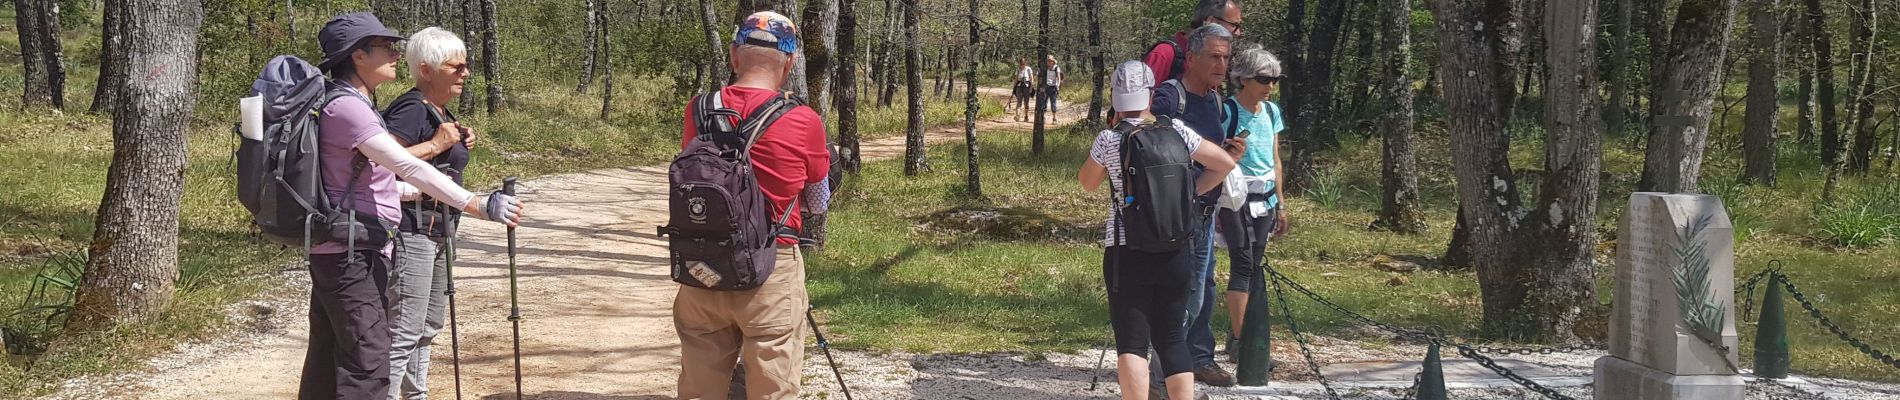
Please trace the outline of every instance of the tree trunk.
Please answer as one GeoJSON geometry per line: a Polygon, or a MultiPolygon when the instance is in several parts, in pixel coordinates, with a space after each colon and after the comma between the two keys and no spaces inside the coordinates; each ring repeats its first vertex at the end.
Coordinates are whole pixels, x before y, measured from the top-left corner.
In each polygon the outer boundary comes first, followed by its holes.
{"type": "Polygon", "coordinates": [[[502,71],[500,70],[496,7],[495,0],[480,0],[483,25],[482,40],[482,51],[483,73],[486,90],[486,111],[491,116],[504,106],[504,92],[501,80],[502,71]]]}
{"type": "MultiPolygon", "coordinates": [[[[1419,204],[1416,157],[1413,148],[1412,132],[1414,123],[1412,81],[1407,75],[1406,64],[1411,57],[1409,33],[1411,10],[1410,0],[1384,0],[1382,22],[1387,28],[1381,41],[1381,52],[1386,59],[1380,86],[1384,111],[1380,121],[1380,129],[1383,133],[1381,210],[1374,226],[1401,233],[1419,233],[1427,228],[1419,204]]],[[[1363,62],[1371,62],[1370,56],[1361,58],[1363,62]]]]}
{"type": "Polygon", "coordinates": [[[1049,66],[1047,60],[1050,54],[1049,41],[1049,21],[1050,17],[1049,0],[1041,0],[1040,5],[1037,44],[1038,54],[1032,62],[1037,65],[1036,74],[1032,80],[1032,86],[1035,92],[1031,98],[1035,99],[1032,138],[1032,154],[1041,155],[1045,149],[1045,131],[1046,127],[1045,112],[1054,112],[1054,110],[1045,110],[1047,106],[1046,93],[1044,86],[1047,80],[1049,66]]]}
{"type": "Polygon", "coordinates": [[[1736,0],[1685,0],[1679,8],[1671,36],[1668,62],[1663,66],[1664,74],[1655,100],[1661,113],[1654,117],[1652,124],[1655,133],[1651,135],[1645,157],[1644,172],[1638,186],[1638,191],[1681,193],[1698,192],[1697,182],[1707,142],[1714,102],[1722,81],[1728,38],[1732,28],[1736,0]]]}
{"type": "Polygon", "coordinates": [[[21,103],[23,107],[43,107],[51,104],[51,90],[44,58],[46,53],[41,47],[44,42],[39,36],[44,32],[40,28],[41,2],[37,0],[14,0],[16,16],[16,28],[21,52],[20,56],[23,70],[24,86],[21,103]]]}
{"type": "Polygon", "coordinates": [[[1459,201],[1465,224],[1473,264],[1476,268],[1483,301],[1483,329],[1490,335],[1503,335],[1549,328],[1533,323],[1537,319],[1527,303],[1529,272],[1519,264],[1513,241],[1518,238],[1523,206],[1508,159],[1510,143],[1510,122],[1515,99],[1510,74],[1522,40],[1514,1],[1436,0],[1432,2],[1439,31],[1438,45],[1444,70],[1443,83],[1459,201]]]}
{"type": "Polygon", "coordinates": [[[857,127],[858,111],[858,78],[857,74],[859,57],[857,40],[858,22],[855,6],[856,0],[841,0],[839,10],[838,48],[837,93],[836,102],[839,140],[845,169],[855,175],[861,170],[860,141],[857,127]]]}
{"type": "Polygon", "coordinates": [[[586,24],[585,28],[580,80],[575,90],[578,93],[583,94],[587,93],[587,87],[593,83],[596,72],[596,61],[603,45],[600,38],[605,27],[601,23],[601,16],[602,0],[586,0],[586,24]]]}
{"type": "Polygon", "coordinates": [[[1613,51],[1608,58],[1608,73],[1605,79],[1608,81],[1610,94],[1609,103],[1605,109],[1607,127],[1610,132],[1622,132],[1627,124],[1629,78],[1629,63],[1631,56],[1633,0],[1615,0],[1616,14],[1611,36],[1614,41],[1613,51]]]}
{"type": "Polygon", "coordinates": [[[114,324],[138,321],[161,314],[170,301],[178,274],[179,210],[187,164],[186,134],[197,98],[197,38],[203,15],[199,0],[126,0],[122,64],[141,79],[123,81],[113,125],[114,153],[98,214],[85,272],[78,288],[68,329],[74,331],[95,331],[114,324]]]}
{"type": "Polygon", "coordinates": [[[589,0],[599,2],[595,9],[598,25],[597,39],[599,55],[594,61],[603,67],[602,81],[602,105],[599,118],[604,121],[610,119],[614,93],[614,81],[613,58],[611,50],[611,30],[613,25],[609,23],[611,14],[606,0],[589,0]]]}
{"type": "MultiPolygon", "coordinates": [[[[462,38],[467,41],[473,41],[480,37],[483,30],[480,22],[481,15],[479,2],[483,0],[461,0],[462,16],[461,21],[463,32],[462,38]]],[[[460,94],[459,102],[462,114],[470,114],[475,108],[475,91],[468,87],[473,85],[465,85],[465,90],[460,94]]],[[[488,56],[485,55],[478,57],[478,51],[468,51],[466,56],[471,69],[479,65],[485,65],[480,61],[488,56]]],[[[483,85],[489,84],[484,79],[483,85]]]]}
{"type": "Polygon", "coordinates": [[[1289,89],[1287,110],[1292,113],[1291,122],[1283,137],[1291,151],[1285,161],[1289,169],[1288,184],[1294,188],[1302,187],[1306,176],[1310,173],[1314,154],[1320,151],[1336,148],[1338,143],[1334,130],[1322,125],[1327,119],[1333,100],[1332,76],[1334,72],[1332,62],[1345,9],[1343,1],[1321,1],[1317,10],[1317,19],[1313,26],[1311,47],[1306,50],[1305,63],[1297,71],[1310,71],[1291,76],[1292,85],[1289,89]]]}
{"type": "MultiPolygon", "coordinates": [[[[44,64],[50,100],[53,108],[64,109],[65,82],[66,74],[63,59],[63,46],[58,38],[60,33],[59,16],[60,11],[58,0],[38,0],[40,3],[37,28],[42,32],[37,37],[41,40],[40,47],[43,53],[41,60],[44,64]]],[[[31,0],[15,0],[23,2],[31,0]]]]}
{"type": "Polygon", "coordinates": [[[1438,261],[1441,269],[1450,270],[1461,269],[1470,267],[1474,264],[1471,248],[1470,230],[1462,206],[1462,202],[1460,199],[1460,207],[1455,216],[1452,237],[1443,255],[1438,261]]]}
{"type": "MultiPolygon", "coordinates": [[[[1081,0],[1086,10],[1088,23],[1088,51],[1092,70],[1091,77],[1092,92],[1087,118],[1091,119],[1104,114],[1105,102],[1104,92],[1107,72],[1106,57],[1101,30],[1101,24],[1102,0],[1081,0]]],[[[1089,127],[1105,126],[1106,120],[1097,121],[1083,121],[1084,126],[1089,127]]]]}
{"type": "Polygon", "coordinates": [[[1819,112],[1821,124],[1821,159],[1826,176],[1822,196],[1822,203],[1831,203],[1833,192],[1838,181],[1845,144],[1840,138],[1839,125],[1836,116],[1837,107],[1831,37],[1827,30],[1824,11],[1819,0],[1804,0],[1808,21],[1808,31],[1814,56],[1814,73],[1818,81],[1817,92],[1820,102],[1819,112]]]}
{"type": "MultiPolygon", "coordinates": [[[[965,72],[966,90],[966,102],[965,123],[967,156],[966,194],[972,198],[983,198],[982,186],[979,169],[979,145],[975,130],[975,121],[978,111],[976,80],[977,57],[969,55],[965,72]]],[[[977,18],[971,17],[969,21],[969,40],[967,49],[974,51],[981,43],[979,35],[980,26],[977,18]]],[[[969,16],[979,16],[979,0],[969,0],[969,16]]]]}
{"type": "MultiPolygon", "coordinates": [[[[1352,24],[1357,27],[1354,46],[1356,70],[1347,87],[1351,95],[1343,112],[1348,123],[1341,126],[1352,131],[1362,131],[1370,109],[1367,103],[1380,84],[1363,85],[1358,83],[1369,82],[1385,82],[1374,75],[1378,71],[1373,60],[1374,42],[1374,31],[1369,24],[1352,24]]],[[[1400,28],[1386,26],[1395,22],[1381,14],[1389,10],[1381,10],[1377,7],[1379,0],[1363,1],[1359,8],[1361,16],[1354,20],[1378,20],[1381,29],[1388,33],[1400,28]]]]}
{"type": "Polygon", "coordinates": [[[1775,185],[1776,139],[1778,118],[1778,92],[1775,80],[1778,68],[1778,57],[1781,51],[1779,43],[1779,26],[1775,13],[1779,8],[1779,0],[1755,0],[1750,12],[1753,51],[1749,69],[1748,98],[1743,136],[1745,169],[1741,183],[1757,183],[1769,186],[1775,185]]]}
{"type": "MultiPolygon", "coordinates": [[[[1848,157],[1848,170],[1857,174],[1864,174],[1869,170],[1876,141],[1873,124],[1875,115],[1875,78],[1872,73],[1875,35],[1877,31],[1877,8],[1873,0],[1862,0],[1853,14],[1851,52],[1853,68],[1850,74],[1850,90],[1853,94],[1855,109],[1852,115],[1854,136],[1852,150],[1848,157]]],[[[55,81],[55,93],[57,93],[57,79],[55,81]]]]}
{"type": "Polygon", "coordinates": [[[926,146],[923,129],[924,97],[920,45],[920,31],[919,27],[921,0],[904,0],[904,22],[906,40],[908,44],[905,49],[905,71],[907,83],[907,114],[905,176],[915,176],[928,168],[925,161],[926,146]]]}
{"type": "Polygon", "coordinates": [[[806,24],[802,33],[800,43],[806,53],[807,91],[812,109],[823,116],[833,104],[831,100],[834,75],[834,65],[833,60],[838,53],[832,49],[836,48],[839,0],[808,0],[801,23],[806,24]]]}
{"type": "MultiPolygon", "coordinates": [[[[888,109],[891,105],[899,84],[898,67],[900,46],[896,45],[898,43],[899,21],[903,16],[899,14],[896,7],[904,7],[910,0],[896,0],[904,3],[893,5],[892,0],[886,0],[886,13],[887,29],[883,49],[885,56],[882,63],[883,71],[877,83],[880,87],[878,101],[880,108],[888,109]]],[[[905,42],[914,47],[916,43],[905,38],[905,42]]]]}
{"type": "Polygon", "coordinates": [[[711,70],[709,76],[714,91],[726,86],[730,68],[727,67],[726,61],[728,46],[721,39],[720,27],[725,25],[718,22],[717,13],[712,0],[699,0],[702,17],[702,29],[706,40],[708,57],[711,62],[711,70]]]}
{"type": "Polygon", "coordinates": [[[1660,109],[1662,94],[1663,71],[1668,59],[1669,19],[1667,6],[1672,0],[1650,0],[1643,3],[1647,5],[1645,11],[1645,26],[1650,51],[1648,76],[1646,89],[1648,96],[1644,118],[1645,135],[1653,135],[1654,118],[1661,113],[1660,109]]]}
{"type": "Polygon", "coordinates": [[[122,49],[122,35],[124,20],[125,0],[104,0],[103,19],[98,73],[90,112],[104,114],[109,116],[113,114],[113,106],[117,100],[116,91],[122,84],[125,73],[117,54],[122,49]]]}
{"type": "Polygon", "coordinates": [[[1804,12],[1790,12],[1791,15],[1799,15],[1791,26],[1795,27],[1797,38],[1791,40],[1796,44],[1798,78],[1800,80],[1797,91],[1798,120],[1797,141],[1804,146],[1812,146],[1817,138],[1816,95],[1815,90],[1814,57],[1812,35],[1808,27],[1804,12]]]}
{"type": "Polygon", "coordinates": [[[1595,304],[1596,211],[1602,153],[1602,130],[1595,76],[1596,47],[1595,26],[1597,19],[1595,0],[1553,0],[1545,4],[1544,15],[1546,65],[1550,70],[1542,89],[1546,106],[1545,173],[1530,220],[1536,244],[1529,246],[1531,274],[1527,299],[1541,336],[1565,342],[1575,342],[1574,331],[1587,305],[1595,304]]]}

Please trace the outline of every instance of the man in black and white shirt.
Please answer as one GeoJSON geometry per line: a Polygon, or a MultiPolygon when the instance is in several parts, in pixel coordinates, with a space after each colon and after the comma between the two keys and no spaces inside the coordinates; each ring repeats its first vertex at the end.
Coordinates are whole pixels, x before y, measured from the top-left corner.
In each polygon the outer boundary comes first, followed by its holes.
{"type": "MultiPolygon", "coordinates": [[[[1193,359],[1187,344],[1186,329],[1189,294],[1197,258],[1193,251],[1186,249],[1163,253],[1151,253],[1135,250],[1126,245],[1125,224],[1117,224],[1116,202],[1110,202],[1111,217],[1105,234],[1104,277],[1109,286],[1109,308],[1118,356],[1118,379],[1124,399],[1144,398],[1150,391],[1148,356],[1151,343],[1165,378],[1168,399],[1194,399],[1193,359]]],[[[1143,117],[1148,107],[1154,81],[1152,71],[1139,61],[1127,61],[1116,68],[1112,79],[1111,104],[1122,123],[1149,124],[1143,117]]],[[[1085,190],[1093,191],[1105,181],[1109,183],[1112,198],[1119,199],[1127,195],[1121,175],[1121,156],[1122,131],[1111,129],[1100,132],[1091,149],[1090,156],[1077,174],[1085,190]]],[[[1219,185],[1228,171],[1235,167],[1235,159],[1244,148],[1225,150],[1197,134],[1176,119],[1172,124],[1174,133],[1180,135],[1193,160],[1206,166],[1209,172],[1196,179],[1195,192],[1204,194],[1219,185]]],[[[1145,131],[1140,134],[1165,134],[1158,131],[1145,131]]]]}

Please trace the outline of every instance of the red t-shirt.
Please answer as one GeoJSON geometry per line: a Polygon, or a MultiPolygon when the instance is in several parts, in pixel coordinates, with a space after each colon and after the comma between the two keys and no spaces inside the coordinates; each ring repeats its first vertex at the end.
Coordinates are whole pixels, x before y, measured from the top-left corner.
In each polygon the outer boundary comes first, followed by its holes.
{"type": "MultiPolygon", "coordinates": [[[[775,221],[787,212],[792,213],[786,225],[802,233],[802,221],[795,208],[789,208],[794,199],[801,194],[806,186],[820,183],[829,171],[830,160],[826,145],[827,135],[822,119],[809,107],[799,106],[785,114],[765,130],[751,150],[751,158],[758,182],[770,205],[770,217],[775,221]]],[[[743,116],[749,115],[778,92],[772,90],[732,86],[721,89],[721,100],[724,106],[734,110],[743,116]]],[[[691,116],[695,111],[689,102],[686,111],[682,148],[696,137],[697,131],[696,122],[691,116]]],[[[798,240],[782,237],[777,240],[780,245],[796,245],[798,240]]]]}
{"type": "MultiPolygon", "coordinates": [[[[1168,79],[1171,75],[1176,49],[1166,42],[1155,45],[1149,53],[1143,58],[1143,62],[1150,68],[1156,78],[1157,84],[1168,79]]],[[[1187,45],[1187,32],[1177,32],[1172,39],[1173,43],[1187,45]]]]}

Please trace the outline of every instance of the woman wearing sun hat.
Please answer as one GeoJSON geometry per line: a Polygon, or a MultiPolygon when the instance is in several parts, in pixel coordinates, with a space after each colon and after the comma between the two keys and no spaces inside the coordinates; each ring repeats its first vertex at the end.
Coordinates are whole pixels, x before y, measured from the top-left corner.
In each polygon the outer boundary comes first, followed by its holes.
{"type": "MultiPolygon", "coordinates": [[[[498,193],[482,197],[465,190],[424,161],[413,156],[387,132],[370,94],[381,84],[394,80],[400,55],[394,46],[403,38],[383,26],[372,13],[350,13],[331,19],[317,34],[325,56],[319,67],[331,78],[327,89],[335,99],[323,106],[318,117],[318,157],[326,195],[354,212],[360,226],[347,242],[329,242],[313,245],[308,255],[312,281],[309,343],[299,389],[299,399],[367,399],[388,397],[391,342],[386,314],[392,230],[400,220],[398,179],[449,206],[481,218],[514,226],[521,216],[521,204],[510,196],[498,193]]],[[[439,136],[459,133],[453,124],[443,124],[439,136]]]]}

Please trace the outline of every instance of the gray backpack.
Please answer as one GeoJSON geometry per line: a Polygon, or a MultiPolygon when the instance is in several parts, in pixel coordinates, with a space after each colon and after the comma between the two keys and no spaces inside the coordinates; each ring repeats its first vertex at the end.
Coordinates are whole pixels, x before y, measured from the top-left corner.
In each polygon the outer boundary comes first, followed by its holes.
{"type": "Polygon", "coordinates": [[[264,123],[261,141],[243,137],[236,153],[238,201],[251,213],[253,223],[268,241],[287,246],[303,245],[307,250],[314,243],[346,241],[355,249],[359,244],[380,247],[381,238],[372,234],[387,234],[386,226],[372,213],[357,215],[349,204],[357,188],[357,181],[369,161],[359,153],[353,157],[352,177],[342,205],[325,194],[318,153],[319,117],[324,106],[349,92],[333,85],[317,68],[296,57],[285,55],[272,58],[252,86],[252,93],[264,98],[264,123]]]}

